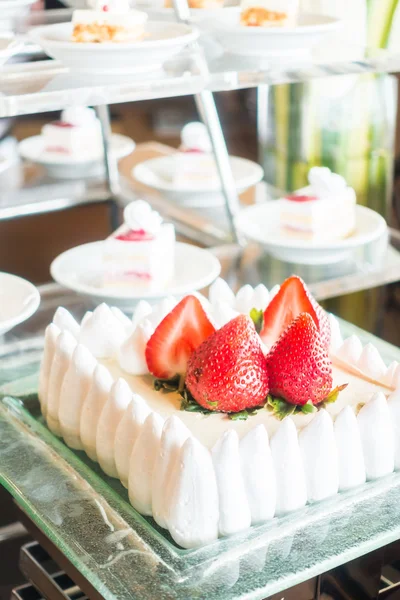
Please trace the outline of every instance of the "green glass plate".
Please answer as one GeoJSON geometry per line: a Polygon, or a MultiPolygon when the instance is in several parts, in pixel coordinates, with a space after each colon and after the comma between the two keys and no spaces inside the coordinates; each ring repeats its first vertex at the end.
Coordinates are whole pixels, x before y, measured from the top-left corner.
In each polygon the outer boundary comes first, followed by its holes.
{"type": "MultiPolygon", "coordinates": [[[[400,538],[400,473],[396,473],[297,512],[197,550],[184,550],[177,547],[166,532],[157,527],[153,520],[142,517],[130,506],[126,490],[115,480],[108,477],[82,453],[70,450],[43,425],[36,394],[37,375],[23,376],[34,371],[31,363],[17,369],[15,382],[9,373],[0,373],[1,380],[6,382],[0,390],[0,481],[10,492],[21,507],[39,527],[107,600],[130,598],[143,600],[200,598],[210,600],[228,600],[261,599],[291,587],[400,538]]],[[[369,341],[375,344],[386,361],[400,360],[399,350],[347,324],[341,323],[344,334],[357,333],[365,343],[369,341]]]]}

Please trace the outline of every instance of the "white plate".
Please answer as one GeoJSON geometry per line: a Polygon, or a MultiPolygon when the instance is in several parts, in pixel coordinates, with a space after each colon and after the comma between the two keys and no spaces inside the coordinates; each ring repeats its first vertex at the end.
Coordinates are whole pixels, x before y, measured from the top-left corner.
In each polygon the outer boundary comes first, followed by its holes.
{"type": "Polygon", "coordinates": [[[234,54],[257,57],[266,56],[294,56],[298,59],[300,54],[308,55],[312,49],[327,36],[335,32],[341,25],[341,20],[330,17],[303,13],[299,17],[297,26],[288,28],[284,27],[269,28],[265,27],[248,27],[240,25],[240,16],[235,14],[227,14],[223,18],[217,17],[212,21],[208,21],[207,25],[215,32],[218,39],[227,51],[234,54]]]}
{"type": "Polygon", "coordinates": [[[2,20],[14,18],[23,16],[27,14],[31,6],[36,0],[0,0],[0,26],[2,20]]]}
{"type": "MultiPolygon", "coordinates": [[[[61,178],[74,178],[91,177],[100,175],[104,172],[103,155],[103,149],[99,147],[97,156],[90,157],[84,156],[70,156],[55,152],[45,152],[44,139],[42,135],[36,135],[25,139],[20,142],[18,146],[20,155],[25,159],[44,166],[50,176],[61,178]]],[[[111,149],[114,156],[118,160],[130,154],[135,149],[135,143],[131,138],[118,134],[112,134],[111,143],[111,149]]]]}
{"type": "MultiPolygon", "coordinates": [[[[190,9],[190,22],[201,25],[204,22],[213,19],[218,16],[224,18],[227,14],[236,15],[240,15],[240,6],[229,6],[213,9],[190,9]]],[[[176,22],[176,17],[175,10],[172,8],[160,7],[158,8],[146,3],[139,3],[134,7],[137,9],[148,13],[150,19],[172,22],[176,22]]]]}
{"type": "Polygon", "coordinates": [[[37,289],[34,285],[22,278],[5,272],[0,272],[0,336],[24,321],[28,319],[31,315],[35,313],[40,303],[40,295],[37,289]]]}
{"type": "Polygon", "coordinates": [[[135,305],[140,299],[144,298],[150,302],[155,302],[168,295],[181,297],[190,292],[204,288],[213,282],[220,274],[221,266],[217,258],[209,252],[192,245],[177,242],[175,256],[175,274],[173,279],[165,288],[145,294],[141,291],[136,293],[132,290],[111,290],[102,286],[103,256],[103,241],[98,241],[73,248],[58,256],[53,262],[50,269],[52,277],[60,284],[81,294],[92,297],[96,302],[102,301],[127,308],[135,305]]]}
{"type": "MultiPolygon", "coordinates": [[[[220,182],[210,181],[188,188],[177,187],[172,183],[171,174],[176,170],[176,161],[179,160],[179,154],[151,159],[136,165],[132,171],[132,176],[142,183],[160,192],[168,199],[184,206],[199,207],[214,206],[223,204],[224,200],[221,190],[220,182]]],[[[241,193],[259,182],[263,177],[263,170],[257,163],[238,157],[230,157],[233,174],[238,192],[241,193]]]]}
{"type": "Polygon", "coordinates": [[[146,72],[150,69],[157,69],[168,59],[178,53],[187,45],[197,39],[198,32],[186,24],[148,21],[146,28],[147,36],[142,41],[126,43],[78,43],[71,41],[72,31],[72,23],[63,23],[44,26],[33,29],[29,34],[32,40],[43,48],[48,55],[59,60],[68,67],[76,71],[88,71],[98,73],[110,72],[115,73],[146,72]]]}
{"type": "Polygon", "coordinates": [[[236,225],[241,233],[250,240],[261,244],[274,256],[284,261],[300,264],[326,264],[338,262],[349,257],[354,250],[378,239],[387,232],[387,225],[384,219],[376,212],[366,207],[360,205],[356,205],[356,230],[354,234],[346,239],[329,242],[315,242],[294,239],[284,234],[280,227],[280,213],[278,204],[275,200],[243,209],[235,218],[236,225]]]}
{"type": "MultiPolygon", "coordinates": [[[[16,40],[15,36],[11,33],[6,32],[2,33],[0,31],[0,66],[6,63],[17,51],[22,45],[22,42],[16,40]]],[[[0,15],[2,9],[0,0],[0,15]]]]}

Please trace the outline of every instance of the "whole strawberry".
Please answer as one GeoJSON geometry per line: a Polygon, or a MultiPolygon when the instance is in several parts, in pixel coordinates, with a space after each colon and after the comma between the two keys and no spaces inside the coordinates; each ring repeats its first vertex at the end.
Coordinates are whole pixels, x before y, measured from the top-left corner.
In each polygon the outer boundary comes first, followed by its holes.
{"type": "Polygon", "coordinates": [[[301,313],[282,334],[269,353],[266,360],[270,386],[270,395],[281,398],[294,405],[303,405],[309,402],[316,405],[326,400],[332,389],[332,365],[313,319],[308,313],[301,313]]]}
{"type": "Polygon", "coordinates": [[[308,313],[312,318],[320,334],[324,348],[329,348],[331,334],[329,319],[327,314],[324,310],[316,301],[311,294],[303,280],[297,276],[292,276],[284,281],[276,295],[273,298],[265,310],[263,317],[263,326],[260,332],[260,337],[269,348],[278,340],[280,336],[296,317],[303,313],[308,313]]]}
{"type": "Polygon", "coordinates": [[[258,336],[253,323],[250,318],[244,315],[239,315],[207,339],[194,351],[189,360],[186,381],[186,386],[195,400],[203,407],[212,411],[233,412],[238,412],[261,405],[265,402],[269,389],[265,359],[258,336]]]}

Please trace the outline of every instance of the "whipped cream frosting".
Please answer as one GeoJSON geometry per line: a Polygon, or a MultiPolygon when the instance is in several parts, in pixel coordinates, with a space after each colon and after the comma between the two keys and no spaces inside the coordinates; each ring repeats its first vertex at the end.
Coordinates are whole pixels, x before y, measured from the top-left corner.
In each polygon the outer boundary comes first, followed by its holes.
{"type": "Polygon", "coordinates": [[[251,523],[256,524],[266,521],[274,517],[276,504],[276,481],[274,467],[272,459],[267,431],[263,425],[258,425],[248,432],[240,441],[240,458],[242,474],[251,515],[251,523]]]}
{"type": "Polygon", "coordinates": [[[170,509],[169,502],[171,495],[170,483],[171,475],[175,470],[179,470],[179,462],[180,451],[186,440],[191,435],[188,429],[177,416],[174,415],[166,420],[162,433],[160,444],[159,452],[154,465],[152,495],[152,509],[153,517],[160,526],[165,528],[168,527],[169,513],[170,509]]]}
{"type": "Polygon", "coordinates": [[[178,302],[176,298],[172,296],[167,296],[160,301],[157,305],[155,305],[151,313],[148,317],[148,319],[154,329],[158,326],[165,317],[171,312],[178,302]]]}
{"type": "Polygon", "coordinates": [[[85,346],[77,344],[73,353],[69,367],[66,373],[61,387],[58,414],[60,426],[60,432],[66,443],[70,448],[81,450],[83,447],[80,437],[80,420],[83,403],[89,391],[91,384],[93,374],[97,364],[96,360],[85,346]]]}
{"type": "Polygon", "coordinates": [[[59,307],[56,311],[53,318],[53,322],[60,330],[67,331],[77,340],[79,339],[80,326],[68,310],[63,307],[59,307]]]}
{"type": "Polygon", "coordinates": [[[389,396],[388,401],[388,405],[392,423],[394,432],[394,465],[395,469],[400,469],[400,388],[399,388],[389,396]]]}
{"type": "Polygon", "coordinates": [[[360,358],[363,348],[362,344],[360,340],[357,335],[352,335],[344,341],[337,351],[336,356],[344,362],[355,365],[357,364],[360,358]]]}
{"type": "Polygon", "coordinates": [[[209,315],[214,326],[218,329],[222,328],[226,324],[240,314],[239,312],[235,310],[226,302],[222,300],[217,300],[212,306],[211,310],[209,315]]]}
{"type": "Polygon", "coordinates": [[[330,344],[330,353],[336,353],[339,348],[343,345],[343,338],[340,330],[340,326],[338,320],[333,314],[329,313],[328,318],[329,316],[329,321],[331,333],[330,344]]]}
{"type": "Polygon", "coordinates": [[[312,194],[320,198],[341,195],[347,190],[347,184],[344,178],[341,176],[332,172],[328,167],[312,167],[309,172],[308,178],[312,194]]]}
{"type": "Polygon", "coordinates": [[[48,388],[51,369],[55,352],[57,339],[61,332],[59,328],[53,323],[47,326],[44,337],[44,350],[39,375],[38,396],[43,416],[46,417],[47,411],[48,388]]]}
{"type": "Polygon", "coordinates": [[[153,472],[160,445],[161,436],[164,422],[160,415],[152,411],[146,419],[133,448],[130,460],[130,466],[128,482],[128,489],[130,502],[142,515],[152,515],[152,488],[153,472]]]}
{"type": "Polygon", "coordinates": [[[363,349],[359,358],[356,364],[361,371],[368,374],[372,379],[379,381],[383,379],[387,371],[387,368],[380,355],[378,351],[374,345],[369,342],[363,349]]]}
{"type": "Polygon", "coordinates": [[[383,393],[378,392],[363,406],[358,414],[357,418],[362,444],[366,471],[366,475],[368,480],[380,478],[390,473],[394,470],[394,433],[388,403],[383,393]]]}
{"type": "Polygon", "coordinates": [[[278,516],[291,512],[300,508],[306,504],[307,500],[307,492],[303,461],[299,446],[297,431],[292,419],[288,417],[283,420],[274,436],[271,438],[271,450],[276,476],[277,493],[276,514],[278,516]]]}
{"type": "Polygon", "coordinates": [[[208,544],[218,538],[219,506],[217,483],[210,452],[194,438],[189,437],[183,445],[180,454],[178,463],[181,467],[172,474],[170,507],[168,519],[168,527],[172,537],[176,543],[186,548],[194,548],[208,544]]]}
{"type": "Polygon", "coordinates": [[[61,389],[64,377],[67,371],[75,348],[77,343],[74,337],[67,331],[62,331],[56,340],[54,356],[51,367],[49,378],[47,400],[47,407],[46,416],[49,429],[56,435],[61,437],[61,433],[58,414],[61,389]]]}
{"type": "Polygon", "coordinates": [[[132,329],[134,330],[139,323],[145,318],[149,316],[153,311],[152,307],[149,302],[144,300],[140,300],[136,306],[132,316],[132,329]]]}
{"type": "Polygon", "coordinates": [[[184,126],[181,132],[181,143],[185,150],[194,150],[206,153],[212,153],[212,145],[206,126],[200,122],[191,122],[184,126]]]}
{"type": "Polygon", "coordinates": [[[79,106],[77,107],[69,107],[61,112],[61,121],[78,127],[84,127],[91,124],[98,122],[97,117],[95,112],[93,109],[86,107],[79,106]]]}
{"type": "Polygon", "coordinates": [[[335,421],[334,425],[334,429],[338,460],[339,490],[344,491],[363,484],[366,480],[366,476],[362,446],[360,433],[355,414],[351,407],[347,406],[340,412],[335,421]]]}
{"type": "Polygon", "coordinates": [[[137,200],[127,205],[124,210],[124,221],[131,231],[142,231],[154,235],[160,231],[163,220],[159,213],[151,208],[150,204],[142,200],[137,200]]]}
{"type": "Polygon", "coordinates": [[[118,476],[124,487],[128,488],[129,468],[130,459],[133,447],[140,433],[144,423],[151,411],[146,402],[137,394],[133,394],[132,399],[117,427],[114,444],[114,458],[118,476]]]}
{"type": "Polygon", "coordinates": [[[217,278],[214,283],[210,285],[209,292],[209,300],[212,306],[213,306],[220,301],[225,303],[232,308],[234,307],[236,298],[234,293],[228,284],[225,280],[221,278],[217,278]]]}
{"type": "Polygon", "coordinates": [[[388,367],[384,376],[381,382],[388,386],[395,388],[400,387],[400,367],[398,361],[393,361],[388,367]]]}
{"type": "Polygon", "coordinates": [[[306,481],[308,502],[314,502],[320,501],[337,493],[339,485],[338,466],[337,450],[332,419],[325,409],[320,409],[313,419],[299,434],[299,444],[303,460],[306,481]]]}
{"type": "Polygon", "coordinates": [[[132,400],[133,395],[127,382],[121,378],[113,384],[108,398],[99,418],[96,434],[96,449],[97,459],[103,471],[108,475],[112,477],[118,477],[118,472],[116,467],[114,447],[116,432],[119,424],[132,400]]]}
{"type": "Polygon", "coordinates": [[[217,442],[212,451],[212,457],[216,475],[219,501],[219,535],[224,536],[231,535],[237,532],[248,528],[251,523],[251,515],[240,465],[239,444],[239,440],[236,431],[228,430],[223,435],[217,442]]]}
{"type": "Polygon", "coordinates": [[[146,347],[149,340],[154,331],[154,329],[151,323],[148,319],[145,319],[139,323],[131,334],[120,347],[118,351],[118,361],[120,366],[123,371],[133,375],[142,375],[148,373],[148,369],[145,356],[146,347]]]}
{"type": "Polygon", "coordinates": [[[125,338],[127,333],[125,327],[121,321],[105,303],[98,306],[82,323],[79,338],[79,342],[86,346],[96,358],[110,358],[116,355],[118,350],[125,338]]]}
{"type": "Polygon", "coordinates": [[[91,385],[82,406],[80,422],[80,434],[83,447],[87,455],[93,460],[97,461],[96,442],[97,426],[102,411],[108,399],[113,384],[113,380],[108,370],[103,365],[98,364],[94,371],[91,385]]]}
{"type": "Polygon", "coordinates": [[[132,330],[132,321],[124,314],[122,310],[117,307],[112,306],[111,309],[112,314],[114,315],[125,329],[127,334],[132,330]]]}

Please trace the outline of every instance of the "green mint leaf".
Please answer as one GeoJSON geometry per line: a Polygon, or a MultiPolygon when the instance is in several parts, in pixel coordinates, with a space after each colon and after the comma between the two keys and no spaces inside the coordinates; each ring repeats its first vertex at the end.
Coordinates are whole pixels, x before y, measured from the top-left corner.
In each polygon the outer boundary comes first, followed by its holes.
{"type": "Polygon", "coordinates": [[[262,310],[259,310],[255,308],[251,309],[251,310],[249,315],[253,322],[258,333],[262,330],[263,324],[263,319],[264,315],[262,310]]]}
{"type": "Polygon", "coordinates": [[[301,412],[305,414],[308,414],[316,412],[317,410],[316,406],[313,405],[311,401],[308,401],[307,403],[302,406],[301,407],[301,412]]]}
{"type": "Polygon", "coordinates": [[[325,399],[324,398],[323,404],[327,404],[334,403],[337,399],[339,395],[340,392],[344,390],[347,386],[349,384],[345,384],[338,386],[331,391],[325,399]]]}
{"type": "Polygon", "coordinates": [[[228,414],[228,418],[233,421],[237,421],[246,420],[248,419],[250,415],[247,410],[243,410],[243,411],[235,413],[230,413],[228,414]]]}
{"type": "Polygon", "coordinates": [[[293,414],[296,410],[296,406],[291,404],[286,401],[282,399],[273,397],[270,394],[267,399],[266,407],[272,410],[272,412],[279,420],[283,420],[284,418],[293,414]]]}

